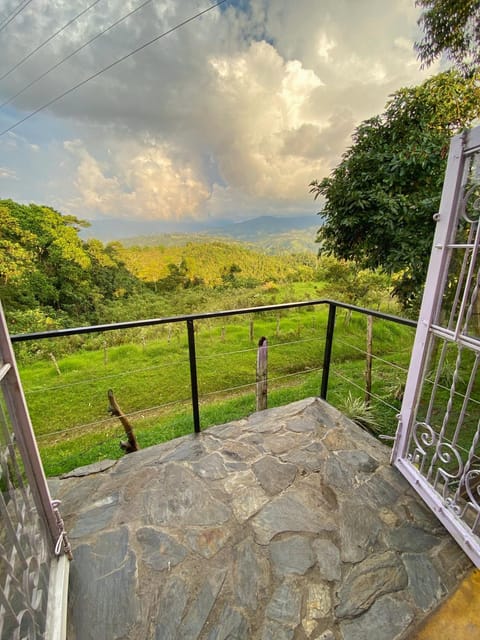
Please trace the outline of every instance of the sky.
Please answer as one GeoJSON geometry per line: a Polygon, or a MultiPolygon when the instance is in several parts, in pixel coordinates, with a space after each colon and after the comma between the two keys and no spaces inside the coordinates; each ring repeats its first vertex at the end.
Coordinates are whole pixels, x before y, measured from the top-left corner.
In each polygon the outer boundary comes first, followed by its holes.
{"type": "MultiPolygon", "coordinates": [[[[289,216],[315,214],[319,209],[309,193],[309,182],[328,176],[350,144],[352,132],[361,121],[382,111],[390,94],[401,87],[418,84],[439,69],[420,70],[413,44],[420,34],[417,24],[419,13],[414,0],[229,0],[163,37],[0,136],[0,198],[49,205],[63,213],[89,220],[157,221],[171,224],[245,220],[261,215],[289,216]]],[[[21,90],[87,41],[142,4],[146,0],[98,0],[92,8],[0,81],[0,128],[2,132],[64,92],[145,43],[215,3],[207,0],[153,0],[25,90],[21,90]]],[[[2,29],[2,23],[19,4],[19,0],[0,1],[1,77],[94,0],[31,0],[20,14],[2,29]]]]}

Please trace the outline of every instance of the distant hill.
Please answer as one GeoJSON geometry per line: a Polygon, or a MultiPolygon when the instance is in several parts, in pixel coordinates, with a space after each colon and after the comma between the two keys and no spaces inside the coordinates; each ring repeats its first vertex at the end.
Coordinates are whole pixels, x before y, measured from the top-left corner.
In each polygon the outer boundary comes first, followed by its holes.
{"type": "Polygon", "coordinates": [[[317,253],[318,247],[315,242],[316,234],[321,223],[320,219],[315,216],[308,216],[281,218],[272,216],[262,216],[248,221],[227,223],[206,229],[192,232],[168,233],[159,233],[122,238],[122,243],[126,246],[183,246],[188,243],[197,242],[203,243],[220,239],[252,245],[272,254],[287,252],[300,253],[305,251],[317,253]]]}
{"type": "Polygon", "coordinates": [[[276,255],[259,252],[254,244],[249,245],[211,237],[207,242],[201,242],[198,237],[195,242],[189,242],[182,245],[155,245],[145,246],[135,245],[127,246],[123,241],[121,247],[117,249],[117,254],[130,272],[138,278],[147,282],[156,282],[161,286],[167,286],[172,279],[185,277],[191,282],[201,282],[208,286],[215,286],[224,283],[239,286],[272,282],[285,282],[308,281],[314,279],[317,260],[315,255],[303,252],[295,255],[276,255]]]}
{"type": "Polygon", "coordinates": [[[318,226],[318,219],[314,216],[279,217],[271,216],[263,216],[241,222],[235,222],[228,224],[224,224],[218,227],[214,227],[209,230],[209,235],[227,235],[245,240],[255,240],[260,236],[264,236],[270,234],[276,234],[288,232],[292,230],[303,230],[318,226]]]}

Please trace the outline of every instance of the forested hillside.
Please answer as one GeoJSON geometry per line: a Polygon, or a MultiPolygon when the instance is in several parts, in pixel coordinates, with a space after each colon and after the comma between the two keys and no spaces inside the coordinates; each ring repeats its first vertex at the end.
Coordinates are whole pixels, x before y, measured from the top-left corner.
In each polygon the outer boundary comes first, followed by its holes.
{"type": "MultiPolygon", "coordinates": [[[[256,252],[239,244],[219,241],[189,243],[183,246],[157,247],[124,247],[119,241],[105,244],[95,239],[82,240],[80,233],[87,223],[73,216],[64,215],[48,206],[19,204],[9,199],[0,202],[0,295],[12,332],[32,331],[81,324],[131,319],[144,315],[184,312],[196,307],[195,301],[183,302],[180,293],[186,290],[219,290],[249,288],[273,283],[314,280],[316,272],[316,256],[312,253],[297,255],[272,256],[256,252]],[[174,291],[177,295],[174,301],[171,295],[174,291]]],[[[202,306],[202,296],[198,296],[198,305],[202,306]]]]}
{"type": "Polygon", "coordinates": [[[239,243],[213,239],[172,246],[125,247],[119,242],[103,243],[95,239],[82,240],[80,232],[86,223],[72,216],[64,215],[47,206],[18,204],[10,200],[2,200],[0,204],[0,295],[11,333],[31,332],[87,324],[95,324],[258,305],[324,296],[370,305],[377,305],[389,297],[390,280],[382,274],[360,269],[353,264],[326,256],[318,260],[314,252],[274,255],[260,252],[239,243]]]}
{"type": "Polygon", "coordinates": [[[253,286],[270,281],[277,282],[310,280],[314,278],[317,260],[314,253],[271,255],[257,252],[238,243],[212,240],[194,242],[181,246],[170,246],[118,248],[118,254],[131,273],[144,281],[156,283],[157,290],[171,290],[180,284],[186,287],[201,284],[212,286],[231,284],[253,286]]]}
{"type": "Polygon", "coordinates": [[[127,270],[118,254],[119,247],[115,245],[104,246],[97,240],[82,241],[79,237],[79,231],[86,223],[73,216],[63,215],[50,207],[33,204],[23,205],[4,199],[0,204],[0,296],[9,318],[23,329],[36,329],[40,325],[58,322],[68,323],[74,318],[89,318],[95,316],[96,309],[104,303],[139,292],[143,285],[127,270]]]}

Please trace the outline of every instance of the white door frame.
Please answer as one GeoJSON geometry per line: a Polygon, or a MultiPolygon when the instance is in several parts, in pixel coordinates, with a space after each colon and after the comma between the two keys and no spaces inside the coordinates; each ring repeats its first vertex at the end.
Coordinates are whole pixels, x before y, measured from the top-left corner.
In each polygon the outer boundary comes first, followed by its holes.
{"type": "Polygon", "coordinates": [[[476,565],[480,567],[480,407],[479,386],[480,336],[471,330],[472,308],[478,308],[480,277],[480,200],[475,201],[475,216],[468,218],[466,211],[468,200],[473,194],[472,175],[475,168],[475,183],[480,181],[480,127],[452,138],[439,211],[435,218],[437,223],[425,287],[392,457],[392,462],[406,478],[476,565]],[[449,302],[449,317],[444,321],[444,293],[450,281],[449,269],[455,266],[453,255],[461,256],[462,262],[455,280],[456,292],[449,302]],[[446,354],[448,350],[457,353],[447,388],[440,375],[447,370],[446,354]],[[467,445],[457,442],[468,414],[471,439],[467,445]],[[435,413],[431,408],[440,391],[445,396],[443,408],[435,413]],[[468,238],[459,241],[456,234],[460,224],[470,232],[468,238]],[[430,391],[429,408],[421,406],[427,386],[430,391]],[[467,370],[467,381],[463,381],[460,393],[460,367],[467,370]],[[471,425],[479,421],[473,434],[471,425]]]}

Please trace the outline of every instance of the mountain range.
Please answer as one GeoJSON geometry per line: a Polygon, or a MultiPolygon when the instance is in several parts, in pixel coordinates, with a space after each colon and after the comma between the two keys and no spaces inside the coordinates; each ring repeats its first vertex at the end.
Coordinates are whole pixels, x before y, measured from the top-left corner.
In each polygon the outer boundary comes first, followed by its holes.
{"type": "Polygon", "coordinates": [[[312,251],[316,253],[319,247],[315,243],[316,234],[322,220],[314,215],[285,217],[263,216],[240,222],[220,221],[213,225],[199,222],[184,224],[165,223],[161,221],[93,220],[90,227],[81,233],[86,238],[94,237],[105,242],[119,240],[126,246],[184,245],[190,242],[205,242],[221,238],[225,240],[251,244],[269,253],[312,251]]]}

